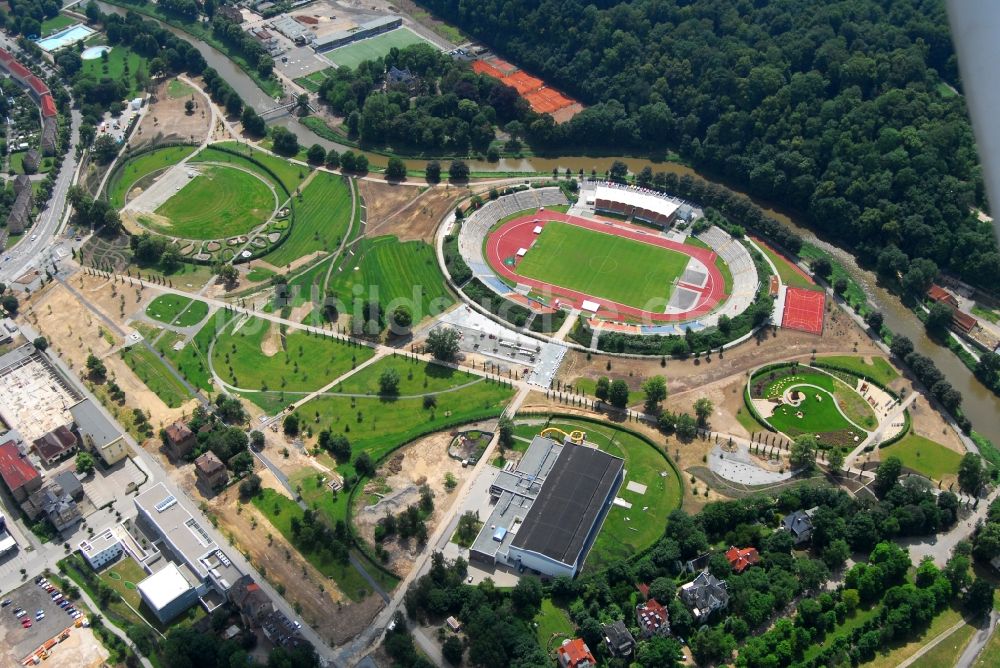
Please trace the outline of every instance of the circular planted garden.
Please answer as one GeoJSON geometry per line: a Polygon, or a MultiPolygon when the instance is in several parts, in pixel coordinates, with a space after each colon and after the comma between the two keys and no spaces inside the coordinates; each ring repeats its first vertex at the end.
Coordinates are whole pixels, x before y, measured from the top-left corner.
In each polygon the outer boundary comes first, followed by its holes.
{"type": "Polygon", "coordinates": [[[866,379],[839,369],[824,369],[805,364],[790,363],[764,367],[753,374],[746,388],[746,399],[759,420],[776,431],[792,438],[805,434],[815,435],[821,444],[834,447],[854,446],[863,441],[875,430],[897,400],[895,395],[866,379]]]}

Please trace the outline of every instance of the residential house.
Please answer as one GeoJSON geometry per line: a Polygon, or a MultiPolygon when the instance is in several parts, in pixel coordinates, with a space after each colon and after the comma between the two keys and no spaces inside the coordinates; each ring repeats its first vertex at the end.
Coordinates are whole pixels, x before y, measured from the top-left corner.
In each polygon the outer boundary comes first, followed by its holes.
{"type": "Polygon", "coordinates": [[[52,482],[31,494],[21,505],[23,512],[33,521],[44,515],[58,531],[62,531],[82,520],[82,515],[76,502],[57,482],[52,482]]]}
{"type": "Polygon", "coordinates": [[[591,668],[597,665],[596,660],[585,642],[581,638],[576,638],[572,640],[567,640],[558,648],[557,653],[558,663],[561,668],[591,668]]]}
{"type": "Polygon", "coordinates": [[[957,298],[950,292],[944,288],[936,284],[932,284],[926,293],[928,298],[935,302],[942,302],[952,307],[957,309],[959,305],[957,298]]]}
{"type": "Polygon", "coordinates": [[[0,445],[0,475],[14,499],[19,502],[23,502],[33,493],[40,489],[42,485],[42,479],[39,473],[13,441],[8,441],[0,445]]]}
{"type": "Polygon", "coordinates": [[[613,656],[621,658],[630,656],[634,650],[635,646],[635,640],[622,620],[616,620],[615,622],[603,626],[603,632],[605,643],[609,651],[613,656]]]}
{"type": "Polygon", "coordinates": [[[197,440],[195,435],[185,422],[179,420],[167,426],[164,430],[165,444],[170,453],[174,458],[180,459],[187,455],[193,448],[196,444],[197,440]]]}
{"type": "Polygon", "coordinates": [[[47,433],[34,441],[32,447],[45,464],[50,466],[59,461],[68,457],[77,451],[78,439],[66,426],[61,426],[56,429],[47,433]]]}
{"type": "Polygon", "coordinates": [[[40,165],[40,156],[37,150],[33,149],[29,149],[25,155],[22,164],[26,174],[32,174],[37,173],[40,165]]]}
{"type": "Polygon", "coordinates": [[[73,471],[67,470],[54,476],[54,482],[60,486],[64,492],[76,501],[81,501],[84,496],[84,489],[77,476],[73,471]]]}
{"type": "Polygon", "coordinates": [[[397,86],[404,87],[408,89],[412,89],[417,80],[408,68],[401,69],[391,66],[387,76],[387,82],[388,86],[393,87],[397,86]]]}
{"type": "Polygon", "coordinates": [[[781,530],[789,532],[793,539],[795,546],[810,541],[813,529],[812,520],[812,515],[816,512],[817,508],[806,510],[797,510],[784,516],[782,520],[781,530]]]}
{"type": "Polygon", "coordinates": [[[703,571],[691,581],[682,586],[680,592],[680,598],[691,611],[696,621],[703,622],[714,612],[726,608],[729,599],[726,582],[717,578],[707,571],[703,571]]]}
{"type": "Polygon", "coordinates": [[[670,633],[669,616],[668,612],[664,606],[654,599],[650,599],[636,606],[636,618],[643,637],[648,638],[658,635],[666,635],[670,633]]]}
{"type": "Polygon", "coordinates": [[[732,545],[726,553],[726,557],[735,573],[741,573],[746,570],[749,566],[756,564],[761,560],[758,551],[754,547],[744,548],[738,548],[732,545]]]}
{"type": "Polygon", "coordinates": [[[228,481],[228,473],[225,466],[219,458],[212,452],[208,451],[198,457],[195,461],[195,471],[198,482],[213,490],[223,488],[228,481]]]}
{"type": "Polygon", "coordinates": [[[217,8],[216,15],[220,16],[225,19],[234,23],[239,24],[243,23],[243,17],[240,9],[231,5],[224,5],[217,8]]]}
{"type": "Polygon", "coordinates": [[[238,610],[245,625],[251,628],[260,627],[263,620],[273,612],[274,608],[271,600],[250,575],[244,575],[233,585],[228,594],[230,600],[238,610]]]}
{"type": "Polygon", "coordinates": [[[33,194],[29,177],[23,174],[17,176],[14,180],[15,201],[10,210],[7,220],[7,226],[9,234],[14,235],[23,234],[25,229],[31,225],[31,213],[33,201],[33,194]]]}
{"type": "Polygon", "coordinates": [[[81,443],[85,448],[94,452],[99,456],[107,466],[111,466],[128,456],[128,447],[123,434],[105,417],[99,408],[92,403],[90,399],[85,399],[69,408],[81,438],[81,443]]]}

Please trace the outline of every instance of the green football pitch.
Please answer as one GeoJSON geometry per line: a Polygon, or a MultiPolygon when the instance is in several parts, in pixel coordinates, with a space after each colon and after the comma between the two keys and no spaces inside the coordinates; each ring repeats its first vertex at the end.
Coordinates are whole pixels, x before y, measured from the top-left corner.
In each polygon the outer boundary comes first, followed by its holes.
{"type": "Polygon", "coordinates": [[[625,238],[554,221],[547,223],[534,244],[516,267],[517,274],[554,285],[641,309],[662,312],[670,296],[674,282],[683,272],[690,258],[683,253],[625,238]]]}
{"type": "Polygon", "coordinates": [[[337,48],[325,54],[327,59],[339,66],[355,68],[362,62],[386,56],[392,48],[400,49],[415,44],[428,42],[407,28],[398,28],[392,31],[337,48]]]}

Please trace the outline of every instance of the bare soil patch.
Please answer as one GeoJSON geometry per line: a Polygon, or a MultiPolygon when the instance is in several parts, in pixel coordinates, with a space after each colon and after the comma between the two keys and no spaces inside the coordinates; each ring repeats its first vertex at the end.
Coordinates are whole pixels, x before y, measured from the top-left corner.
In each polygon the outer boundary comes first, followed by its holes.
{"type": "Polygon", "coordinates": [[[440,187],[430,188],[419,194],[417,187],[397,185],[363,180],[359,182],[361,194],[364,198],[368,213],[366,235],[370,237],[388,234],[396,235],[402,241],[419,240],[431,243],[438,225],[445,214],[467,191],[440,187]]]}
{"type": "MultiPolygon", "coordinates": [[[[453,438],[453,433],[448,431],[434,434],[418,440],[400,450],[379,468],[375,481],[366,485],[365,494],[358,494],[354,522],[363,538],[374,545],[374,529],[377,522],[388,512],[397,514],[405,510],[407,506],[419,503],[419,487],[427,483],[434,495],[434,510],[426,520],[429,535],[433,533],[442,516],[448,512],[455,500],[456,492],[446,490],[444,477],[451,472],[460,486],[472,469],[462,467],[460,462],[448,456],[447,449],[453,438]],[[369,506],[369,494],[379,492],[384,500],[369,506]]],[[[396,538],[382,543],[391,556],[387,566],[403,578],[408,574],[422,549],[415,541],[402,542],[396,538]]],[[[463,430],[476,428],[467,425],[463,430]]]]}
{"type": "Polygon", "coordinates": [[[263,354],[268,357],[272,357],[282,350],[279,327],[280,326],[275,323],[271,322],[267,333],[261,343],[261,349],[263,354]]]}
{"type": "Polygon", "coordinates": [[[199,87],[191,95],[174,98],[167,95],[167,88],[170,80],[165,79],[160,82],[154,92],[149,108],[136,131],[137,147],[175,141],[180,141],[200,143],[205,139],[210,129],[212,115],[209,102],[199,87]],[[185,103],[189,100],[193,100],[195,104],[194,113],[188,114],[185,109],[185,103]]]}

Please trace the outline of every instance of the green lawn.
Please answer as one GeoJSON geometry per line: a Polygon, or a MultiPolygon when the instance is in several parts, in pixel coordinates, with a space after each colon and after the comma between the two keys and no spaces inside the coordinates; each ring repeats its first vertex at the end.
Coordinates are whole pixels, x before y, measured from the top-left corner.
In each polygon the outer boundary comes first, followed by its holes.
{"type": "Polygon", "coordinates": [[[776,267],[780,279],[783,284],[792,287],[798,287],[808,289],[817,289],[817,286],[808,278],[803,275],[797,268],[792,265],[791,261],[772,249],[768,246],[762,243],[758,243],[757,245],[776,267]]]}
{"type": "Polygon", "coordinates": [[[384,358],[353,375],[335,388],[338,393],[379,395],[379,376],[390,368],[396,370],[400,378],[398,396],[407,396],[438,392],[448,389],[474,383],[485,382],[482,377],[448,367],[401,356],[384,358]]]}
{"type": "Polygon", "coordinates": [[[227,326],[234,315],[224,310],[219,310],[201,328],[195,336],[179,351],[172,348],[181,339],[181,335],[167,331],[158,341],[157,350],[164,355],[189,383],[205,391],[213,391],[218,390],[210,382],[211,376],[208,359],[209,348],[217,333],[227,326]]]}
{"type": "Polygon", "coordinates": [[[965,624],[947,637],[937,645],[910,665],[914,668],[938,668],[955,665],[956,660],[962,653],[977,629],[969,624],[965,624]]]}
{"type": "Polygon", "coordinates": [[[100,576],[101,581],[112,588],[127,602],[138,609],[142,601],[136,585],[148,576],[144,569],[132,558],[124,556],[112,566],[103,571],[100,576]]]}
{"type": "Polygon", "coordinates": [[[146,315],[161,322],[181,327],[190,327],[200,322],[208,315],[208,305],[204,302],[173,294],[165,294],[157,297],[146,307],[146,315]]]}
{"type": "MultiPolygon", "coordinates": [[[[18,151],[10,154],[9,172],[20,174],[26,174],[23,163],[28,151],[18,151]]],[[[53,157],[43,157],[40,161],[37,172],[39,174],[45,174],[52,170],[53,162],[53,157]]]]}
{"type": "MultiPolygon", "coordinates": [[[[214,162],[227,162],[246,167],[263,174],[267,173],[246,157],[250,157],[272,172],[281,182],[290,193],[295,191],[308,175],[310,170],[307,166],[294,163],[284,158],[232,141],[226,141],[213,145],[233,151],[237,151],[241,155],[234,155],[226,151],[217,149],[210,145],[196,156],[194,161],[201,162],[209,161],[214,162]]],[[[273,177],[268,176],[268,181],[273,177]]]]}
{"type": "Polygon", "coordinates": [[[850,370],[861,376],[869,378],[885,385],[889,384],[899,376],[898,372],[886,359],[879,357],[874,357],[871,363],[866,362],[863,358],[850,356],[831,356],[818,358],[819,362],[831,364],[850,370]]]}
{"type": "Polygon", "coordinates": [[[915,434],[911,432],[899,441],[881,450],[881,456],[883,460],[891,456],[896,456],[902,461],[903,465],[936,480],[940,480],[946,475],[957,475],[958,468],[963,456],[931,440],[915,434]]]}
{"type": "Polygon", "coordinates": [[[190,396],[184,386],[175,376],[171,374],[162,361],[157,356],[144,346],[140,345],[134,345],[121,351],[121,356],[126,363],[147,386],[153,392],[169,407],[174,408],[181,406],[190,396]]]}
{"type": "Polygon", "coordinates": [[[682,253],[618,236],[595,231],[560,222],[548,222],[528,252],[516,266],[517,274],[638,308],[662,311],[670,295],[673,283],[683,272],[690,258],[682,253]]]}
{"type": "Polygon", "coordinates": [[[168,98],[175,99],[189,97],[195,93],[195,89],[189,85],[178,79],[172,79],[167,86],[167,94],[168,98]]]}
{"type": "Polygon", "coordinates": [[[536,616],[534,620],[536,627],[536,635],[540,646],[547,651],[559,646],[564,639],[572,639],[575,634],[575,627],[566,612],[553,604],[550,598],[546,597],[542,601],[540,612],[536,616]]]}
{"type": "Polygon", "coordinates": [[[328,172],[318,172],[295,200],[295,219],[289,236],[279,247],[264,258],[267,262],[279,267],[288,264],[302,256],[315,251],[335,251],[348,229],[352,214],[351,205],[351,193],[345,178],[328,172]]]}
{"type": "Polygon", "coordinates": [[[179,162],[194,151],[196,147],[188,146],[172,146],[154,150],[140,155],[127,161],[122,169],[117,171],[109,180],[106,190],[109,202],[113,207],[118,208],[124,205],[126,196],[131,187],[141,178],[159,170],[166,168],[179,162]]]}
{"type": "MultiPolygon", "coordinates": [[[[778,398],[787,390],[798,390],[803,398],[798,406],[784,404],[777,406],[767,420],[775,428],[791,437],[806,433],[821,435],[837,432],[847,433],[857,431],[845,417],[847,416],[862,428],[875,428],[876,418],[873,410],[856,392],[842,381],[826,373],[800,366],[794,375],[782,376],[764,386],[763,396],[767,398],[778,398]],[[841,404],[842,414],[833,400],[834,395],[841,404]]],[[[853,435],[863,438],[865,434],[858,432],[853,435]]]]}
{"type": "Polygon", "coordinates": [[[223,380],[234,386],[253,390],[290,391],[309,391],[316,390],[372,356],[374,351],[367,347],[356,347],[331,338],[309,334],[301,330],[292,330],[276,337],[280,349],[269,356],[261,350],[266,336],[274,336],[270,329],[279,330],[279,326],[261,319],[251,318],[234,333],[243,316],[232,325],[225,328],[217,338],[212,359],[215,370],[223,380]]]}
{"type": "Polygon", "coordinates": [[[414,325],[426,316],[438,314],[455,302],[447,289],[432,247],[423,241],[400,242],[396,237],[384,236],[366,240],[356,246],[355,255],[349,259],[342,272],[335,271],[331,278],[329,289],[337,294],[343,302],[357,294],[376,299],[386,308],[394,302],[407,305],[412,311],[414,325]]]}
{"type": "MultiPolygon", "coordinates": [[[[579,390],[585,395],[592,398],[595,396],[596,388],[596,381],[592,379],[580,377],[575,379],[572,383],[573,390],[579,390]]],[[[628,384],[630,389],[629,396],[628,405],[632,406],[637,405],[644,404],[646,399],[645,391],[640,388],[635,387],[640,384],[638,380],[628,384]]]]}
{"type": "MultiPolygon", "coordinates": [[[[328,553],[322,554],[315,550],[307,552],[297,548],[304,558],[325,576],[333,578],[342,592],[352,600],[359,601],[372,592],[371,587],[350,563],[342,563],[331,558],[328,553]]],[[[271,523],[291,544],[295,545],[291,528],[292,518],[302,519],[304,512],[295,502],[271,489],[265,488],[252,502],[267,518],[271,523]]]]}
{"type": "Polygon", "coordinates": [[[80,22],[78,20],[66,15],[58,14],[51,18],[47,19],[41,23],[41,36],[44,37],[70,26],[80,22]]]}
{"type": "Polygon", "coordinates": [[[275,275],[275,272],[269,269],[262,267],[254,267],[248,271],[246,276],[247,280],[254,282],[264,281],[275,275]]]}
{"type": "MultiPolygon", "coordinates": [[[[633,504],[631,509],[612,506],[586,560],[586,570],[597,570],[626,559],[647,548],[662,536],[668,515],[681,505],[683,492],[680,479],[661,451],[649,442],[634,434],[620,430],[611,424],[596,424],[591,422],[556,418],[548,425],[569,432],[578,429],[586,431],[586,441],[595,443],[601,450],[624,459],[625,479],[617,495],[633,504]],[[645,494],[639,494],[626,489],[627,483],[632,481],[646,485],[645,494]]],[[[534,433],[538,433],[543,426],[534,426],[534,433]]]]}
{"type": "MultiPolygon", "coordinates": [[[[951,607],[938,614],[924,631],[911,639],[895,642],[885,649],[880,649],[873,661],[861,663],[860,666],[867,668],[895,668],[912,656],[924,646],[962,619],[961,613],[955,608],[951,607]]],[[[950,666],[954,663],[947,663],[943,666],[950,666]]]]}
{"type": "Polygon", "coordinates": [[[255,176],[239,169],[218,166],[202,167],[200,174],[187,182],[180,190],[157,209],[156,213],[170,220],[166,225],[157,223],[150,226],[164,234],[189,239],[217,239],[246,233],[260,225],[270,217],[275,207],[275,198],[267,184],[255,176]]]}
{"type": "Polygon", "coordinates": [[[402,49],[407,46],[420,43],[429,43],[407,28],[398,28],[389,32],[332,50],[324,55],[332,62],[339,66],[355,68],[362,62],[388,55],[392,48],[402,49]]]}
{"type": "Polygon", "coordinates": [[[977,304],[972,309],[973,314],[990,322],[995,323],[1000,322],[1000,313],[983,305],[977,304]]]}
{"type": "Polygon", "coordinates": [[[142,89],[136,81],[136,74],[142,71],[148,76],[148,63],[146,58],[123,46],[119,45],[113,47],[107,54],[107,62],[102,58],[82,61],[82,74],[98,82],[104,79],[125,82],[129,87],[127,97],[131,98],[141,93],[142,89]]]}
{"type": "MultiPolygon", "coordinates": [[[[343,433],[350,439],[355,455],[366,450],[376,462],[393,449],[422,435],[472,421],[496,417],[514,394],[511,388],[487,380],[455,392],[445,392],[435,395],[436,407],[425,408],[422,398],[401,399],[357,398],[328,395],[313,399],[298,410],[301,419],[315,431],[327,428],[343,433]]],[[[343,475],[353,474],[353,465],[346,463],[337,467],[343,475]]],[[[463,377],[455,377],[455,385],[466,381],[463,377]]]]}

